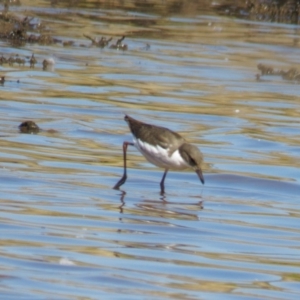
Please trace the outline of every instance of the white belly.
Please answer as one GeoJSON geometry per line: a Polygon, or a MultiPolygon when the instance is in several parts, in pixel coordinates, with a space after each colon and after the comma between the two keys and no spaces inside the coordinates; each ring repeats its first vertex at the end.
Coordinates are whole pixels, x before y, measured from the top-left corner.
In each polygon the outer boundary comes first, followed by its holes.
{"type": "Polygon", "coordinates": [[[141,140],[133,138],[136,147],[150,163],[162,168],[179,169],[177,170],[189,168],[189,166],[182,158],[178,150],[176,150],[170,157],[167,150],[159,146],[154,146],[141,141],[141,140]]]}

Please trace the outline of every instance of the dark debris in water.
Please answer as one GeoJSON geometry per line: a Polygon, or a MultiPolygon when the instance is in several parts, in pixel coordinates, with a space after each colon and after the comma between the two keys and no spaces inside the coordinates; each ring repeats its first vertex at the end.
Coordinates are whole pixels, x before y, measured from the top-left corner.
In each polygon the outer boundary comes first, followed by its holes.
{"type": "MultiPolygon", "coordinates": [[[[83,7],[93,9],[116,9],[127,10],[151,14],[157,14],[163,16],[175,14],[187,15],[194,14],[208,14],[215,13],[240,18],[247,18],[253,20],[297,24],[299,23],[299,16],[300,0],[221,0],[217,1],[213,0],[167,0],[169,1],[153,0],[125,1],[94,1],[52,0],[50,4],[54,7],[83,7]]],[[[150,20],[146,18],[134,18],[130,19],[124,19],[123,22],[128,21],[137,25],[144,26],[156,24],[156,20],[150,20]]],[[[115,20],[107,18],[107,22],[115,20]]]]}
{"type": "Polygon", "coordinates": [[[45,132],[53,134],[59,132],[53,129],[43,130],[33,121],[29,120],[26,121],[22,122],[18,127],[21,133],[30,134],[36,134],[42,131],[45,132]]]}
{"type": "Polygon", "coordinates": [[[125,38],[125,36],[121,37],[121,38],[117,40],[116,44],[112,44],[109,48],[111,49],[124,50],[122,51],[128,50],[128,48],[127,44],[122,44],[122,42],[125,38]]]}
{"type": "Polygon", "coordinates": [[[30,58],[28,57],[21,57],[17,54],[12,54],[8,57],[6,57],[2,54],[0,58],[0,65],[6,65],[6,64],[12,67],[16,65],[21,66],[25,66],[27,62],[28,63],[29,63],[30,68],[34,68],[34,67],[37,62],[37,61],[34,56],[34,53],[30,58]]]}
{"type": "Polygon", "coordinates": [[[300,0],[245,0],[243,1],[222,1],[216,4],[213,3],[212,8],[219,14],[237,17],[238,18],[247,18],[253,20],[263,21],[284,23],[293,24],[299,24],[299,18],[300,0]]]}
{"type": "MultiPolygon", "coordinates": [[[[0,66],[4,65],[8,65],[10,67],[22,67],[26,66],[27,63],[31,69],[35,68],[35,66],[38,62],[33,52],[32,57],[21,57],[17,54],[11,54],[10,56],[6,57],[2,54],[0,57],[0,66]]],[[[50,58],[47,58],[42,61],[42,69],[45,71],[53,71],[55,63],[54,59],[50,58]]],[[[0,76],[0,84],[4,86],[5,80],[5,76],[0,76]]],[[[19,79],[17,82],[19,83],[19,79]]]]}
{"type": "Polygon", "coordinates": [[[297,69],[293,67],[287,70],[278,69],[272,66],[266,65],[261,63],[257,65],[258,70],[262,73],[256,75],[256,79],[259,80],[261,79],[261,76],[281,76],[283,80],[293,81],[299,83],[300,83],[300,70],[297,69]]]}
{"type": "Polygon", "coordinates": [[[23,122],[18,126],[21,133],[28,133],[26,134],[38,133],[40,130],[39,126],[33,121],[28,120],[23,122]]]}
{"type": "Polygon", "coordinates": [[[92,46],[94,46],[102,48],[106,47],[112,39],[112,37],[107,39],[108,38],[103,37],[102,36],[100,40],[98,40],[95,38],[93,38],[88,35],[85,35],[83,36],[92,41],[92,46]]]}
{"type": "MultiPolygon", "coordinates": [[[[42,22],[38,22],[35,17],[30,17],[26,16],[21,18],[9,12],[9,6],[7,6],[1,14],[0,12],[0,40],[8,41],[12,47],[19,47],[24,45],[27,43],[31,44],[36,43],[42,45],[50,45],[59,43],[66,47],[74,46],[76,42],[72,40],[64,41],[49,34],[42,22]]],[[[108,38],[102,36],[99,40],[88,35],[83,36],[92,41],[92,46],[96,46],[102,48],[107,47],[112,40],[112,37],[108,38]]],[[[125,36],[123,36],[115,44],[111,45],[110,49],[124,50],[128,50],[128,45],[120,43],[124,40],[125,36]]]]}
{"type": "MultiPolygon", "coordinates": [[[[114,38],[110,37],[111,38],[102,37],[99,39],[90,37],[90,36],[85,34],[84,37],[88,39],[92,42],[91,46],[95,46],[101,48],[107,47],[112,40],[114,38]]],[[[128,48],[127,44],[123,44],[122,42],[125,38],[125,36],[122,36],[121,38],[117,40],[115,44],[111,44],[109,48],[110,49],[114,49],[126,51],[128,48]]]]}
{"type": "Polygon", "coordinates": [[[6,10],[0,14],[0,39],[7,41],[13,46],[18,47],[22,46],[27,43],[36,43],[40,44],[45,45],[61,42],[61,41],[57,39],[46,33],[27,33],[35,31],[38,32],[43,31],[43,27],[40,23],[39,25],[34,23],[35,18],[27,16],[23,18],[20,18],[11,13],[6,10]]]}

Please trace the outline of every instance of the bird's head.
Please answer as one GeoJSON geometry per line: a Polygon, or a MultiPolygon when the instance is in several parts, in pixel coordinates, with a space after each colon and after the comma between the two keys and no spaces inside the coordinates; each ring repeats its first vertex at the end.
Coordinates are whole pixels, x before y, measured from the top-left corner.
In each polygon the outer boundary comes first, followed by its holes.
{"type": "Polygon", "coordinates": [[[185,161],[190,167],[194,169],[203,185],[205,182],[201,167],[202,162],[203,158],[202,154],[196,146],[186,143],[184,143],[184,144],[180,146],[179,151],[181,155],[185,161]]]}

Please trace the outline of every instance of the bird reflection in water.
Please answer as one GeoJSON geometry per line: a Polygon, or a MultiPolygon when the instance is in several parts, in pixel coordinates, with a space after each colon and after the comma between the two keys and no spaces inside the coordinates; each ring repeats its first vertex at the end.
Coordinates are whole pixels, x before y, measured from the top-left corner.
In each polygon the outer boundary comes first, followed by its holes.
{"type": "MultiPolygon", "coordinates": [[[[135,206],[143,211],[147,212],[145,215],[159,218],[163,218],[170,219],[168,218],[177,219],[194,220],[198,220],[198,212],[203,210],[203,199],[197,202],[189,203],[185,201],[180,202],[172,201],[168,201],[166,195],[161,195],[159,200],[145,199],[136,203],[135,206]]],[[[126,213],[126,197],[127,193],[121,190],[120,199],[120,203],[121,203],[118,207],[121,215],[126,213]]],[[[119,219],[122,220],[122,218],[119,219]]]]}

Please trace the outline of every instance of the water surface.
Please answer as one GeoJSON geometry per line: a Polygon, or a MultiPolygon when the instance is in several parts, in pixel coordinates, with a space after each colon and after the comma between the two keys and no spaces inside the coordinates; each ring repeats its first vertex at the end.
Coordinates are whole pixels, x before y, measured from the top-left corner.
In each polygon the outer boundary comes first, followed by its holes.
{"type": "Polygon", "coordinates": [[[30,1],[22,1],[22,6],[10,6],[10,11],[21,18],[27,15],[33,16],[32,24],[41,22],[60,42],[48,45],[30,42],[15,48],[6,40],[0,40],[1,52],[5,57],[16,54],[27,59],[25,66],[2,64],[0,74],[7,80],[0,86],[1,160],[0,187],[0,244],[0,295],[6,299],[296,299],[300,296],[300,171],[300,125],[299,82],[286,80],[278,76],[264,76],[256,80],[257,64],[262,63],[286,70],[299,64],[298,27],[294,25],[247,21],[213,15],[190,14],[161,16],[145,12],[95,8],[91,3],[85,7],[50,7],[48,1],[39,1],[34,7],[30,1]],[[169,172],[166,181],[166,195],[160,196],[159,185],[163,171],[151,165],[132,147],[128,152],[128,179],[119,192],[112,189],[122,174],[122,143],[132,139],[122,116],[126,113],[140,120],[173,129],[201,148],[205,161],[203,167],[206,183],[203,187],[194,172],[169,172]],[[112,43],[124,35],[128,51],[93,47],[84,34],[94,38],[113,37],[112,43]],[[17,127],[23,120],[34,120],[45,131],[35,134],[20,134],[17,127]],[[50,58],[55,60],[54,68],[43,71],[42,61],[50,58]],[[33,52],[38,62],[30,69],[28,61],[33,52]],[[73,46],[64,47],[62,41],[74,40],[73,46]]]}

